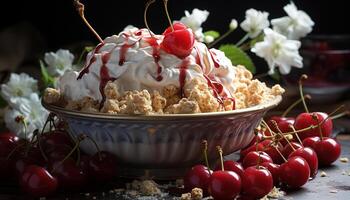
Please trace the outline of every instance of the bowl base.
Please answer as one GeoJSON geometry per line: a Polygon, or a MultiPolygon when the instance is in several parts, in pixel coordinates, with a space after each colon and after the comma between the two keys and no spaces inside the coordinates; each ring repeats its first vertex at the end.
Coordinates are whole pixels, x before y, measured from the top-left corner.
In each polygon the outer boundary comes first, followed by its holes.
{"type": "Polygon", "coordinates": [[[131,179],[145,179],[162,180],[175,180],[181,178],[182,178],[189,168],[169,168],[163,169],[165,168],[159,169],[153,169],[139,168],[125,167],[121,167],[118,169],[120,173],[120,177],[131,179]]]}

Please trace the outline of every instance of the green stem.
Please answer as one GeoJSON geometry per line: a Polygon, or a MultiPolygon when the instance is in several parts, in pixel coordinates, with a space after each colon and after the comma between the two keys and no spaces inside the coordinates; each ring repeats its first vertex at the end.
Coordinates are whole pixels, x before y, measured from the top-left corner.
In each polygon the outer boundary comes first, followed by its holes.
{"type": "Polygon", "coordinates": [[[247,33],[242,39],[241,37],[241,41],[240,39],[236,44],[236,46],[240,46],[242,44],[248,39],[249,39],[249,34],[247,33]]]}
{"type": "MultiPolygon", "coordinates": [[[[303,98],[300,98],[300,99],[296,101],[287,108],[285,112],[280,116],[282,117],[286,117],[287,114],[296,106],[301,102],[303,101],[303,98]]],[[[311,99],[311,96],[309,95],[304,95],[304,98],[311,99]]]]}
{"type": "Polygon", "coordinates": [[[214,41],[208,45],[208,48],[211,48],[219,42],[225,38],[235,30],[236,29],[230,29],[214,41]]]}
{"type": "Polygon", "coordinates": [[[300,77],[299,82],[299,90],[300,94],[304,107],[304,108],[307,113],[309,113],[309,111],[304,98],[303,90],[303,86],[302,82],[303,80],[308,78],[307,75],[304,74],[300,77]]]}
{"type": "Polygon", "coordinates": [[[203,151],[203,153],[206,165],[208,169],[209,174],[211,175],[211,172],[209,164],[207,152],[208,148],[208,145],[207,140],[203,140],[203,142],[202,142],[204,146],[203,151]]]}

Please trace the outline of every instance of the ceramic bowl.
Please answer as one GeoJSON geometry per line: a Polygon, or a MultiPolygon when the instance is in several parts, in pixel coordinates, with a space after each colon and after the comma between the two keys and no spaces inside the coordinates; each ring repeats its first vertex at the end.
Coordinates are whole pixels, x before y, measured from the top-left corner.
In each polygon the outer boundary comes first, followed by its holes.
{"type": "MultiPolygon", "coordinates": [[[[211,161],[217,160],[218,156],[216,148],[217,144],[221,146],[225,156],[245,147],[250,143],[254,136],[253,131],[267,111],[279,104],[282,98],[279,96],[267,103],[244,109],[222,112],[191,114],[172,114],[141,116],[111,115],[96,113],[86,113],[69,110],[59,107],[43,103],[44,107],[67,121],[70,133],[74,136],[84,133],[94,139],[100,149],[114,153],[120,161],[120,175],[133,178],[143,176],[145,173],[155,178],[162,179],[171,179],[183,176],[185,170],[194,165],[202,162],[203,158],[202,153],[202,140],[208,140],[208,155],[211,161]]],[[[92,142],[87,140],[82,142],[81,146],[82,150],[89,154],[95,153],[96,149],[92,142]]]]}

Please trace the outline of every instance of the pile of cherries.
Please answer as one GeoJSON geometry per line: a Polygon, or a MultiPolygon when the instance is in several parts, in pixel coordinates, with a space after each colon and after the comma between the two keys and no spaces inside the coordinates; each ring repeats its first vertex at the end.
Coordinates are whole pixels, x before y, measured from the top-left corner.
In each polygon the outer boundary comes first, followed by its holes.
{"type": "Polygon", "coordinates": [[[326,166],[330,165],[339,158],[341,151],[341,146],[335,139],[330,138],[333,127],[332,119],[340,116],[344,114],[331,117],[328,114],[320,112],[309,112],[307,108],[302,90],[302,86],[301,81],[307,77],[303,76],[300,81],[300,87],[301,99],[288,108],[286,114],[298,103],[303,102],[306,112],[300,113],[296,118],[281,116],[273,116],[266,122],[263,120],[260,128],[256,130],[256,136],[246,148],[240,151],[240,158],[237,162],[230,160],[225,161],[213,171],[209,169],[209,165],[197,165],[188,171],[184,178],[184,182],[185,190],[189,191],[195,187],[203,189],[205,195],[210,195],[215,199],[233,199],[238,196],[242,199],[258,199],[263,197],[271,191],[274,186],[279,187],[285,190],[294,190],[300,188],[310,180],[315,177],[318,171],[318,166],[326,166]]]}
{"type": "Polygon", "coordinates": [[[58,190],[71,191],[78,191],[92,182],[100,183],[110,181],[118,175],[117,170],[118,166],[116,157],[111,153],[104,151],[99,151],[90,157],[79,150],[79,145],[82,140],[88,137],[81,135],[75,142],[65,130],[57,128],[57,129],[48,131],[44,133],[36,133],[31,141],[18,138],[15,134],[8,132],[4,133],[0,133],[0,180],[3,182],[12,182],[19,185],[22,191],[34,197],[45,197],[54,193],[58,190]]]}

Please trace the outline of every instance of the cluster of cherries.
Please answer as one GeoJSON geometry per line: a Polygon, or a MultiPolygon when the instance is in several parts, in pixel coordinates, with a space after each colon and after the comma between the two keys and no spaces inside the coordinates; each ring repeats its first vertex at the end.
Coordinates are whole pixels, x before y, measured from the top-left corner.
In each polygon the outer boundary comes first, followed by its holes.
{"type": "Polygon", "coordinates": [[[223,162],[221,157],[221,166],[216,167],[214,171],[211,171],[207,161],[207,166],[201,165],[197,165],[191,168],[184,177],[184,185],[186,190],[190,190],[196,187],[203,189],[205,195],[210,195],[215,199],[233,199],[238,196],[241,199],[256,199],[261,198],[268,194],[275,186],[288,190],[298,189],[308,182],[308,180],[314,178],[318,171],[318,166],[326,166],[330,165],[339,158],[341,151],[341,146],[336,140],[330,137],[333,127],[333,119],[343,115],[344,113],[331,117],[328,114],[320,112],[308,112],[302,90],[302,86],[301,81],[307,76],[302,76],[299,83],[300,87],[301,99],[288,108],[286,114],[298,103],[303,102],[306,112],[299,114],[296,118],[281,116],[273,116],[266,122],[263,120],[260,128],[256,130],[256,136],[246,148],[240,151],[240,159],[237,161],[228,160],[223,162]]]}
{"type": "Polygon", "coordinates": [[[89,137],[83,135],[76,140],[78,141],[73,141],[70,136],[65,130],[58,128],[41,134],[37,132],[31,141],[19,138],[12,133],[8,132],[0,134],[0,181],[13,182],[19,185],[21,190],[34,197],[43,197],[48,196],[54,193],[58,190],[71,191],[78,191],[92,182],[98,182],[98,183],[110,181],[117,176],[117,170],[118,166],[116,157],[111,153],[104,151],[99,151],[90,157],[79,150],[79,145],[82,140],[89,137]]]}

